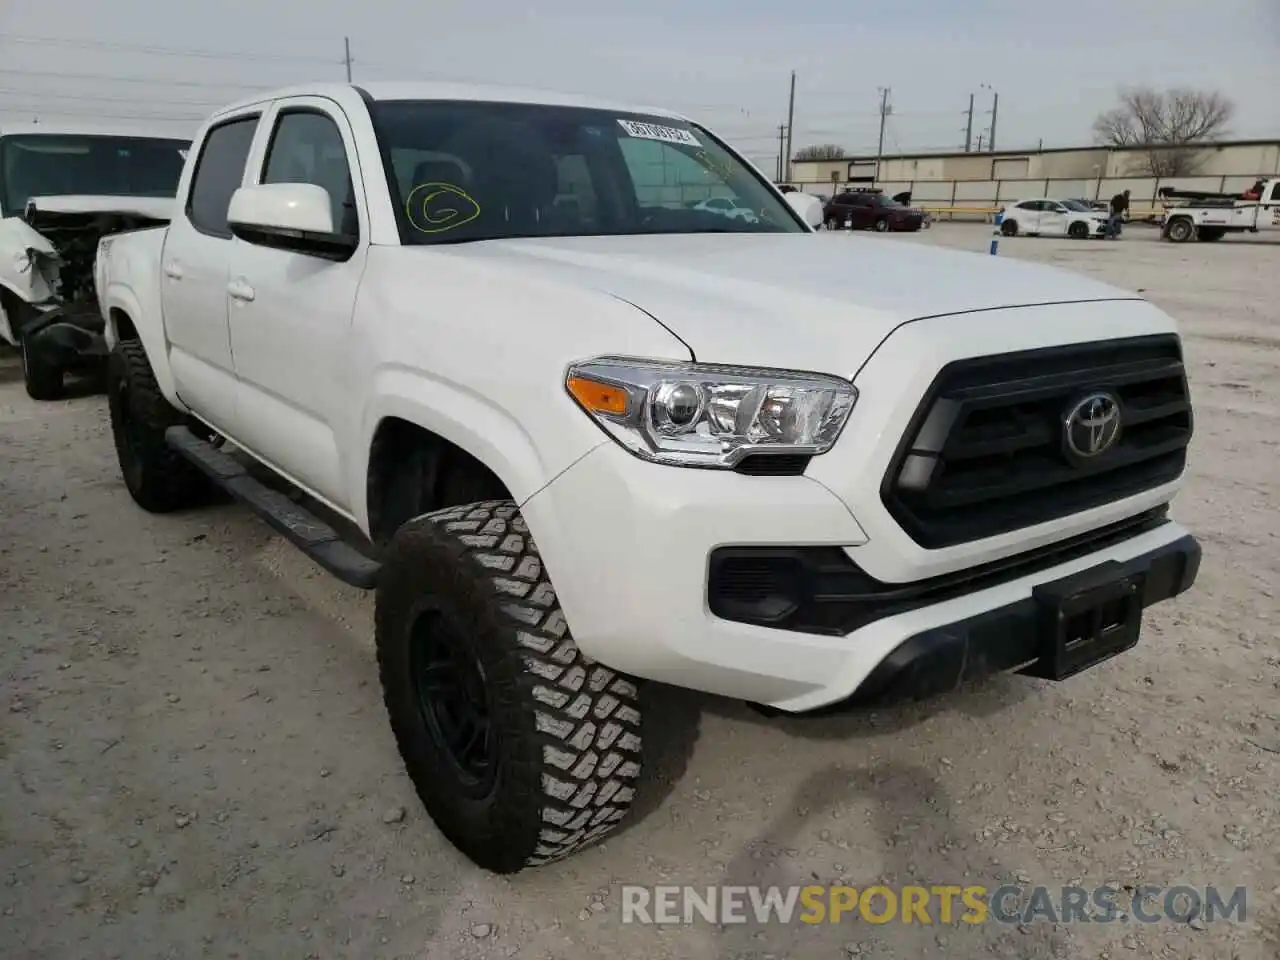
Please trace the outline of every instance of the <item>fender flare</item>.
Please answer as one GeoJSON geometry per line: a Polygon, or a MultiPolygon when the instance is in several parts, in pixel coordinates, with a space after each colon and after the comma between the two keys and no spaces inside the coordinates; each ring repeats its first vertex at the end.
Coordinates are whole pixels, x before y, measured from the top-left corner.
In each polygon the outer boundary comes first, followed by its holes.
{"type": "Polygon", "coordinates": [[[487,466],[501,480],[518,504],[526,501],[554,477],[527,431],[509,414],[482,397],[459,389],[456,385],[430,379],[402,370],[393,369],[380,371],[373,380],[373,395],[361,419],[359,453],[351,464],[350,488],[353,492],[352,510],[362,529],[368,531],[367,479],[371,446],[378,427],[386,418],[397,418],[416,425],[459,447],[487,466]]]}

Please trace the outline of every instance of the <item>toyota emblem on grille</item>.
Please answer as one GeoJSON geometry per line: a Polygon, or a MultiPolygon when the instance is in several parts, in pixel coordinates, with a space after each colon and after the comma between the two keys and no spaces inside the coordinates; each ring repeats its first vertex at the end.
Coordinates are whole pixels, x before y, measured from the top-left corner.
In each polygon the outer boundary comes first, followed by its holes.
{"type": "Polygon", "coordinates": [[[1115,445],[1120,435],[1122,424],[1120,406],[1115,396],[1106,392],[1096,392],[1083,397],[1068,410],[1064,424],[1064,439],[1067,450],[1075,457],[1082,459],[1092,459],[1105,453],[1115,445]]]}

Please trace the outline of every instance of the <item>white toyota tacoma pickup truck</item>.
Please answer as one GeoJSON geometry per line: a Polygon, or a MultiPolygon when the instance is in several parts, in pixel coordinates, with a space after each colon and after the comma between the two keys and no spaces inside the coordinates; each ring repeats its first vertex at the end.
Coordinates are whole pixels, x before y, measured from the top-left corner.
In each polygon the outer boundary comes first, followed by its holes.
{"type": "Polygon", "coordinates": [[[387,711],[410,777],[440,830],[479,865],[504,873],[558,858],[607,834],[626,813],[641,766],[641,683],[652,679],[797,713],[851,701],[925,697],[998,670],[1060,680],[1136,644],[1144,608],[1188,589],[1199,570],[1200,547],[1166,512],[1183,474],[1193,420],[1179,337],[1172,318],[1134,294],[1051,268],[876,238],[835,243],[814,232],[822,212],[805,194],[783,194],[708,129],[678,114],[524,91],[433,85],[315,86],[271,93],[222,109],[201,128],[182,176],[172,224],[101,241],[95,276],[108,333],[111,422],[124,480],[135,501],[150,512],[192,507],[223,487],[342,580],[376,590],[376,643],[387,711]],[[307,495],[305,506],[245,469],[247,456],[307,495]],[[697,201],[722,195],[758,216],[728,219],[697,201]]]}

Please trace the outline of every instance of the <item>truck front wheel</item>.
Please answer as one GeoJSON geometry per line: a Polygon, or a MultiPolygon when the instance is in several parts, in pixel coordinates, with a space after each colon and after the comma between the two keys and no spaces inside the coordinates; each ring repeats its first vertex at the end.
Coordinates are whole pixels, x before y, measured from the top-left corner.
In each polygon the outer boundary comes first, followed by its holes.
{"type": "Polygon", "coordinates": [[[446,838],[479,866],[501,874],[563,858],[611,832],[627,812],[642,765],[638,684],[585,657],[576,646],[527,526],[512,501],[490,501],[444,509],[405,523],[389,542],[376,593],[376,645],[386,708],[405,765],[425,808],[446,838]]]}
{"type": "Polygon", "coordinates": [[[107,368],[107,391],[113,437],[124,482],[135,502],[149,512],[163,513],[197,505],[213,498],[214,488],[200,471],[167,445],[164,433],[169,426],[188,424],[187,418],[167,401],[160,390],[142,344],[133,340],[118,341],[110,353],[107,368]]]}

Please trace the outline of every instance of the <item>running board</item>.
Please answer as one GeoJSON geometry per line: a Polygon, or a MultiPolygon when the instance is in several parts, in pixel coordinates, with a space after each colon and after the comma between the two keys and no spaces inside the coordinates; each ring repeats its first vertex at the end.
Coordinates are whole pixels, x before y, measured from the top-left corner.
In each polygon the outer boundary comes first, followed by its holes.
{"type": "Polygon", "coordinates": [[[362,553],[343,540],[336,530],[284,495],[251,476],[244,466],[232,457],[197,437],[186,426],[173,426],[166,429],[165,438],[169,446],[197,467],[214,482],[252,510],[262,519],[320,566],[348,585],[362,589],[371,589],[376,586],[380,564],[362,553]]]}

